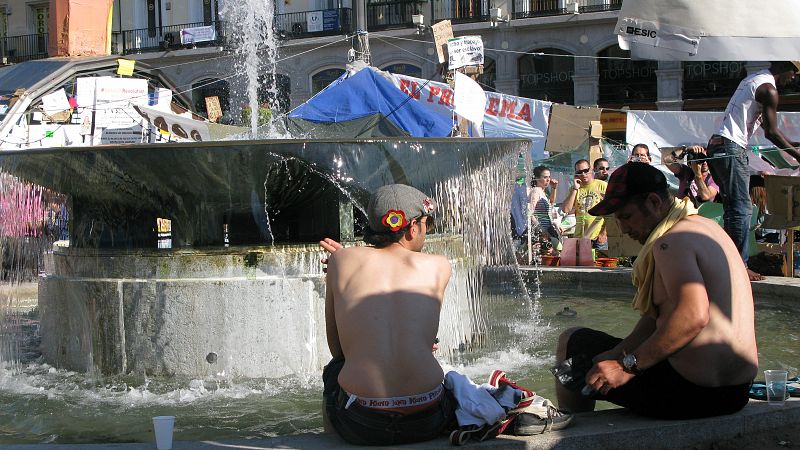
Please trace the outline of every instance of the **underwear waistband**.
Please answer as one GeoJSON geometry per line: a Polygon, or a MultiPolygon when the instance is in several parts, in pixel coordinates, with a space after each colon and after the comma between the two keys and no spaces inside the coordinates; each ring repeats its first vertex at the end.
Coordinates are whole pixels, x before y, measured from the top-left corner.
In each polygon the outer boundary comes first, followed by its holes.
{"type": "Polygon", "coordinates": [[[348,408],[352,403],[357,402],[362,406],[373,409],[386,410],[414,407],[416,408],[433,403],[438,401],[444,390],[444,386],[440,383],[437,387],[425,393],[403,396],[393,397],[377,398],[359,397],[353,394],[347,393],[349,397],[345,408],[348,408]]]}

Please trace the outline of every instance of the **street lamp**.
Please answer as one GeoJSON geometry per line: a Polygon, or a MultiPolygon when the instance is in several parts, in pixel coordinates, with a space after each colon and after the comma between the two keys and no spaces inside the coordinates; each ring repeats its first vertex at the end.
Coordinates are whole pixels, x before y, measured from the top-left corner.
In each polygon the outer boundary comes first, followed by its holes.
{"type": "Polygon", "coordinates": [[[501,23],[509,23],[511,19],[507,16],[503,17],[501,8],[490,8],[490,27],[497,27],[501,23]]]}

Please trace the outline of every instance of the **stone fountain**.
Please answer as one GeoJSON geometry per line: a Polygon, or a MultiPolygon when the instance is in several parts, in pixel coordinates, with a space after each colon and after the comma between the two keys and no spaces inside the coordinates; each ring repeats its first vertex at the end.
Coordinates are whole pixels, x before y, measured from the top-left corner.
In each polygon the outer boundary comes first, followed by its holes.
{"type": "Polygon", "coordinates": [[[450,356],[485,333],[481,276],[484,266],[511,262],[510,239],[507,232],[509,191],[518,153],[527,151],[527,141],[506,139],[399,139],[360,141],[243,141],[34,150],[0,154],[1,171],[66,196],[70,213],[69,242],[54,245],[39,279],[42,353],[47,364],[82,372],[204,376],[222,374],[234,377],[273,377],[318,371],[329,358],[324,332],[324,280],[316,241],[327,236],[350,242],[363,230],[365,206],[370,193],[385,183],[407,183],[433,195],[439,204],[441,231],[432,237],[428,250],[448,255],[456,271],[446,294],[440,329],[441,350],[450,356]],[[159,217],[171,220],[172,249],[159,249],[156,224],[159,217]]]}

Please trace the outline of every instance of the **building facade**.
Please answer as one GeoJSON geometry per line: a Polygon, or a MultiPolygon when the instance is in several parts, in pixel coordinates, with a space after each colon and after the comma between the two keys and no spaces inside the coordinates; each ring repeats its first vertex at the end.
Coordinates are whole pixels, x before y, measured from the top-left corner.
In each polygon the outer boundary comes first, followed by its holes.
{"type": "MultiPolygon", "coordinates": [[[[369,33],[370,64],[389,71],[439,81],[437,56],[428,24],[447,19],[453,23],[454,36],[481,35],[485,50],[485,72],[479,80],[488,90],[563,103],[607,108],[610,112],[604,116],[608,132],[624,126],[624,109],[671,110],[722,110],[741,78],[768,65],[764,62],[740,61],[698,63],[635,61],[619,48],[614,30],[621,0],[367,0],[360,9],[350,0],[278,0],[272,7],[277,49],[276,76],[272,77],[266,64],[258,70],[267,88],[259,100],[275,110],[286,111],[309,99],[343,72],[353,45],[351,35],[363,23],[369,33]]],[[[112,21],[112,53],[145,61],[169,74],[185,92],[191,92],[198,110],[204,112],[204,97],[217,94],[225,111],[241,107],[244,78],[231,49],[240,38],[241,26],[225,18],[232,17],[228,8],[247,8],[248,1],[214,0],[115,0],[112,21]],[[206,37],[196,42],[184,41],[185,30],[202,30],[206,37]]],[[[0,0],[0,51],[7,63],[46,56],[48,1],[0,0]]],[[[784,91],[780,110],[800,110],[796,86],[784,91]]]]}

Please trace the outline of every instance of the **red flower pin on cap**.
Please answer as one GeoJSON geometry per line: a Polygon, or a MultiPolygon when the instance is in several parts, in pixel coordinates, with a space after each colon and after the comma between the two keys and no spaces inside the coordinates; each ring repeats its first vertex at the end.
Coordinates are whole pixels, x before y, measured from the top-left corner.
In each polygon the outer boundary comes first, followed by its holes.
{"type": "Polygon", "coordinates": [[[408,224],[404,212],[401,210],[389,210],[382,218],[382,223],[393,232],[401,229],[408,224]]]}

